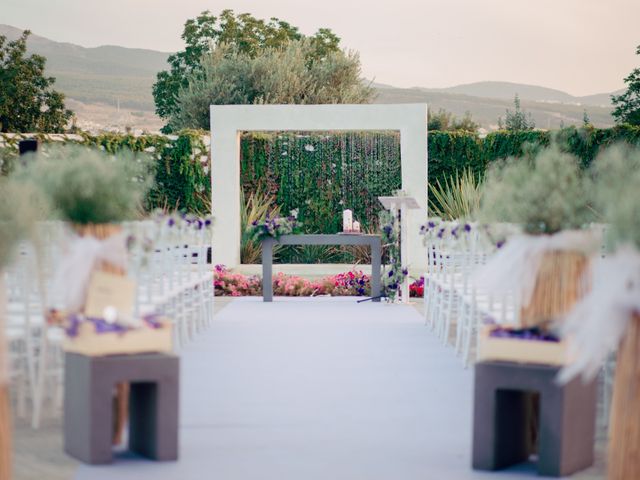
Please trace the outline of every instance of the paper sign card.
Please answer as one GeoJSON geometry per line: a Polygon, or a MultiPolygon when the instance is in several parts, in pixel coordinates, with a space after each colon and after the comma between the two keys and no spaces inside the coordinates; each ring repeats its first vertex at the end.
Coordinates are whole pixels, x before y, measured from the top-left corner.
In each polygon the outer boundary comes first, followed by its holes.
{"type": "Polygon", "coordinates": [[[120,318],[132,318],[134,313],[135,293],[135,281],[125,276],[110,273],[101,271],[95,271],[92,275],[89,285],[85,310],[85,315],[89,317],[99,318],[103,318],[105,309],[116,310],[120,318]]]}

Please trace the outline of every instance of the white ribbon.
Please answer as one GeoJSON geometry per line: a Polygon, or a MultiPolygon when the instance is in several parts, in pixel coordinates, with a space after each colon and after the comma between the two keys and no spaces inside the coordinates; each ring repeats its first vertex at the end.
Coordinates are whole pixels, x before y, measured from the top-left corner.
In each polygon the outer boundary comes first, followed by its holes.
{"type": "Polygon", "coordinates": [[[535,287],[540,264],[545,253],[552,251],[578,251],[589,255],[597,251],[600,245],[600,236],[595,230],[581,231],[564,231],[551,235],[517,235],[510,238],[505,245],[490,258],[487,263],[475,271],[471,277],[471,282],[491,294],[500,295],[515,293],[523,305],[528,305],[531,300],[535,287]]]}
{"type": "Polygon", "coordinates": [[[566,383],[578,375],[582,375],[584,379],[591,379],[595,377],[609,353],[616,350],[624,335],[633,312],[640,313],[640,252],[631,246],[621,248],[613,255],[604,259],[595,259],[592,268],[593,277],[591,290],[573,309],[563,323],[562,332],[571,338],[570,348],[574,361],[563,369],[558,378],[559,382],[566,383]]]}
{"type": "Polygon", "coordinates": [[[74,235],[68,246],[67,251],[60,260],[54,279],[54,287],[57,293],[56,297],[62,299],[62,308],[69,312],[80,312],[85,303],[89,281],[93,270],[101,262],[106,262],[124,270],[127,266],[128,256],[126,245],[126,237],[122,232],[101,240],[91,236],[80,236],[74,235]]]}

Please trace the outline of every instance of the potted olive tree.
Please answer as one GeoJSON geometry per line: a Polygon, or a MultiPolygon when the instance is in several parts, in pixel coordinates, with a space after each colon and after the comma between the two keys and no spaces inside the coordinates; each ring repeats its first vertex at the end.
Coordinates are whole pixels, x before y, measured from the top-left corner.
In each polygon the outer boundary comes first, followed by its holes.
{"type": "Polygon", "coordinates": [[[640,477],[640,458],[637,454],[637,448],[640,443],[640,425],[637,420],[640,416],[640,180],[640,148],[617,147],[603,152],[594,162],[594,206],[602,215],[606,224],[607,254],[603,257],[595,258],[594,262],[590,292],[571,312],[565,322],[565,331],[574,338],[576,361],[562,372],[561,381],[568,381],[579,373],[588,379],[595,377],[603,362],[610,353],[617,350],[617,359],[611,415],[608,472],[609,480],[623,480],[640,477]]]}
{"type": "MultiPolygon", "coordinates": [[[[124,150],[114,154],[82,146],[63,146],[38,153],[28,167],[19,175],[39,187],[50,202],[54,216],[68,223],[75,235],[66,247],[65,258],[61,259],[55,283],[65,287],[60,293],[63,298],[63,308],[66,314],[80,313],[84,309],[90,277],[93,271],[99,270],[118,275],[126,275],[128,255],[125,236],[122,232],[121,222],[141,217],[144,197],[154,181],[150,164],[146,155],[137,155],[124,150]]],[[[114,436],[114,443],[120,443],[126,418],[128,386],[122,383],[118,388],[117,402],[118,418],[114,436]]]]}
{"type": "Polygon", "coordinates": [[[490,169],[484,184],[479,219],[487,223],[509,223],[518,225],[523,233],[512,236],[476,277],[487,289],[499,292],[509,291],[514,293],[518,302],[520,327],[550,329],[554,322],[566,314],[585,292],[583,274],[587,268],[590,255],[600,247],[600,235],[589,224],[595,218],[589,204],[588,185],[585,175],[581,172],[576,158],[554,145],[528,157],[511,159],[490,169]]]}

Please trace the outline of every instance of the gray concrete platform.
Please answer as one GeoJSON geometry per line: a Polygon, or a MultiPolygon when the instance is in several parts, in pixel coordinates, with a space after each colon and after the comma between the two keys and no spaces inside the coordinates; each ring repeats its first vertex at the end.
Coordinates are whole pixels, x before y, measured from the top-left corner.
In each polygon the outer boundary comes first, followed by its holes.
{"type": "MultiPolygon", "coordinates": [[[[79,480],[127,479],[228,480],[442,480],[490,479],[519,480],[536,476],[531,467],[518,467],[508,472],[484,473],[471,471],[472,369],[464,370],[450,348],[443,347],[423,325],[423,318],[414,307],[367,303],[357,304],[353,298],[279,299],[266,304],[258,297],[235,300],[217,314],[212,328],[183,351],[180,443],[180,461],[173,463],[156,463],[140,458],[123,458],[108,466],[79,466],[75,478],[79,480]]],[[[572,478],[603,478],[598,468],[572,478]]]]}

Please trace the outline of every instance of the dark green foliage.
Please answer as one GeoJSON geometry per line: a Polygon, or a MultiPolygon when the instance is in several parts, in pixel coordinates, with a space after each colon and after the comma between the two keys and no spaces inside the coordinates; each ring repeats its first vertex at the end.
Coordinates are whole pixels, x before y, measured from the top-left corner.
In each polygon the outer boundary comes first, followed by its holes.
{"type": "Polygon", "coordinates": [[[498,122],[501,129],[503,128],[508,131],[514,131],[533,130],[535,127],[535,122],[530,113],[526,113],[521,107],[519,96],[516,94],[514,98],[514,111],[507,109],[504,124],[502,118],[499,118],[498,122]]]}
{"type": "MultiPolygon", "coordinates": [[[[129,150],[133,152],[145,152],[152,156],[156,183],[147,195],[144,206],[149,211],[159,208],[172,210],[177,209],[203,214],[210,213],[211,186],[209,167],[208,149],[203,140],[204,131],[183,131],[171,138],[161,135],[151,135],[137,136],[108,133],[95,136],[82,133],[83,141],[78,141],[71,138],[64,143],[75,143],[102,148],[111,154],[123,150],[129,150]]],[[[15,161],[19,137],[0,137],[6,146],[0,149],[0,159],[7,159],[0,169],[1,174],[8,174],[15,161]]],[[[39,139],[44,149],[62,142],[51,141],[47,135],[40,135],[39,139]]]]}
{"type": "Polygon", "coordinates": [[[58,133],[64,131],[66,125],[72,116],[72,112],[64,107],[64,95],[52,89],[55,79],[44,75],[46,59],[40,55],[26,55],[26,44],[30,31],[26,30],[18,40],[8,42],[5,36],[0,35],[0,132],[10,132],[14,133],[29,132],[47,132],[58,133]]]}
{"type": "MultiPolygon", "coordinates": [[[[627,85],[627,90],[619,96],[612,96],[612,102],[615,107],[612,113],[617,122],[635,125],[640,125],[640,68],[635,68],[624,80],[627,85]]],[[[636,54],[640,55],[640,45],[636,49],[636,54]]]]}
{"type": "Polygon", "coordinates": [[[302,135],[292,132],[280,134],[245,134],[242,139],[241,182],[245,192],[252,191],[261,183],[274,196],[283,213],[299,208],[298,217],[308,233],[334,233],[342,229],[341,211],[347,208],[353,210],[355,218],[361,221],[363,228],[374,226],[380,206],[377,197],[390,194],[401,187],[400,166],[400,140],[398,133],[363,132],[302,135]]]}
{"type": "Polygon", "coordinates": [[[437,112],[433,113],[429,109],[428,114],[428,131],[457,131],[476,132],[480,125],[474,121],[469,111],[460,119],[457,118],[450,112],[441,108],[437,112]]]}

